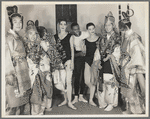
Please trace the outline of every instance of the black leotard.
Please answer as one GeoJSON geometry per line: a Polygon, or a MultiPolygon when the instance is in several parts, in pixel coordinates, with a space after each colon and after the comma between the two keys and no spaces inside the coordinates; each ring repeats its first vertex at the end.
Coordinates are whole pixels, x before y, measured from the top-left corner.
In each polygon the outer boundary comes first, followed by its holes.
{"type": "Polygon", "coordinates": [[[99,39],[99,37],[96,41],[92,42],[90,42],[86,39],[85,38],[86,51],[85,62],[89,64],[89,66],[91,66],[93,62],[94,57],[94,53],[95,53],[97,46],[96,48],[96,43],[99,39]]]}

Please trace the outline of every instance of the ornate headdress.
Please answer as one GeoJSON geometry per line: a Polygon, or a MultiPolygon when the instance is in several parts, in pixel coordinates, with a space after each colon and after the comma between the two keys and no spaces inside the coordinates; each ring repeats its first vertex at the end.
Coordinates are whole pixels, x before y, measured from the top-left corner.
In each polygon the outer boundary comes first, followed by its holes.
{"type": "Polygon", "coordinates": [[[41,42],[40,37],[35,26],[34,22],[31,20],[30,20],[27,22],[26,33],[24,38],[26,42],[27,41],[29,40],[28,37],[28,33],[30,30],[34,30],[36,32],[36,36],[37,38],[35,42],[38,43],[40,43],[41,42]]]}
{"type": "MultiPolygon", "coordinates": [[[[18,8],[15,4],[14,6],[8,6],[7,9],[8,16],[11,24],[11,29],[13,25],[12,24],[12,18],[17,16],[20,17],[21,17],[22,23],[22,24],[23,25],[23,17],[20,12],[19,14],[18,12],[18,8]]],[[[22,29],[24,27],[22,26],[22,29]]]]}
{"type": "Polygon", "coordinates": [[[119,27],[120,29],[124,27],[125,27],[126,24],[131,23],[130,20],[130,16],[131,18],[134,14],[134,11],[132,9],[128,9],[126,12],[122,12],[122,16],[125,18],[119,21],[119,27]],[[130,14],[129,16],[129,12],[132,12],[131,16],[130,14]]]}
{"type": "Polygon", "coordinates": [[[130,19],[128,19],[134,15],[134,11],[131,9],[127,10],[126,12],[122,12],[122,14],[124,18],[124,19],[121,20],[122,22],[126,24],[126,23],[130,22],[130,19]],[[129,17],[129,11],[133,12],[132,13],[129,17]]]}
{"type": "Polygon", "coordinates": [[[115,21],[115,19],[111,11],[106,15],[108,16],[105,16],[105,24],[109,19],[113,24],[115,21]]]}

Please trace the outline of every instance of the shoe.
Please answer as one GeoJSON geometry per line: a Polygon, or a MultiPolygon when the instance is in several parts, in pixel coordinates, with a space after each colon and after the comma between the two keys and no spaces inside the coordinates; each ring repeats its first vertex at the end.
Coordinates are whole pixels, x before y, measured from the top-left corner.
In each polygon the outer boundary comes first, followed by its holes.
{"type": "Polygon", "coordinates": [[[88,101],[84,99],[84,98],[80,96],[79,99],[80,103],[82,100],[82,102],[87,103],[88,101]]]}
{"type": "Polygon", "coordinates": [[[105,106],[99,106],[100,109],[108,107],[107,106],[107,104],[103,105],[105,106]]]}
{"type": "Polygon", "coordinates": [[[72,102],[72,104],[74,104],[78,102],[78,99],[74,99],[72,102]]]}
{"type": "Polygon", "coordinates": [[[93,101],[89,101],[89,104],[93,106],[97,106],[93,101]]]}
{"type": "Polygon", "coordinates": [[[73,99],[72,104],[74,104],[78,102],[78,96],[75,96],[74,101],[73,99]]]}
{"type": "Polygon", "coordinates": [[[71,109],[76,110],[77,108],[73,105],[71,104],[73,103],[68,103],[68,105],[71,109]]]}
{"type": "Polygon", "coordinates": [[[108,105],[104,110],[105,111],[110,111],[114,108],[113,107],[112,105],[108,105]]]}
{"type": "Polygon", "coordinates": [[[67,104],[67,101],[65,100],[60,104],[57,106],[59,107],[67,104]]]}

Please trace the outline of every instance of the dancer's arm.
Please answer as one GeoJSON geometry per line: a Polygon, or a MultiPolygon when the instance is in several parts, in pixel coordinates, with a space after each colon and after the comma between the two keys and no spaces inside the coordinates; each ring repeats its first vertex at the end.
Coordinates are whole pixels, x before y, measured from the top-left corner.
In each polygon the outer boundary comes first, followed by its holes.
{"type": "Polygon", "coordinates": [[[71,53],[71,70],[75,69],[74,68],[74,40],[73,36],[71,36],[70,41],[71,53]]]}

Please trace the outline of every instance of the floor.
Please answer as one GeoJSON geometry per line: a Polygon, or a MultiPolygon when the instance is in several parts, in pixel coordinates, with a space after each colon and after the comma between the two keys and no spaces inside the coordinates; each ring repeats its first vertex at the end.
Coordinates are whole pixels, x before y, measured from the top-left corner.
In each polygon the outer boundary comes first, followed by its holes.
{"type": "MultiPolygon", "coordinates": [[[[119,106],[114,108],[112,111],[108,112],[103,109],[98,108],[98,106],[96,107],[93,106],[88,104],[89,103],[79,102],[74,104],[74,105],[77,109],[78,110],[73,110],[66,105],[59,107],[58,108],[58,104],[59,104],[64,100],[63,96],[59,93],[55,94],[54,93],[52,105],[52,110],[49,112],[45,112],[45,115],[69,115],[67,114],[71,115],[76,114],[84,115],[87,114],[85,115],[90,114],[88,115],[95,114],[99,115],[104,114],[122,114],[122,111],[120,107],[119,106]]],[[[98,102],[96,98],[94,98],[94,102],[98,105],[98,102]]],[[[89,100],[87,99],[89,99],[89,95],[87,93],[85,99],[89,100]]],[[[54,91],[57,92],[57,90],[54,91]]]]}

